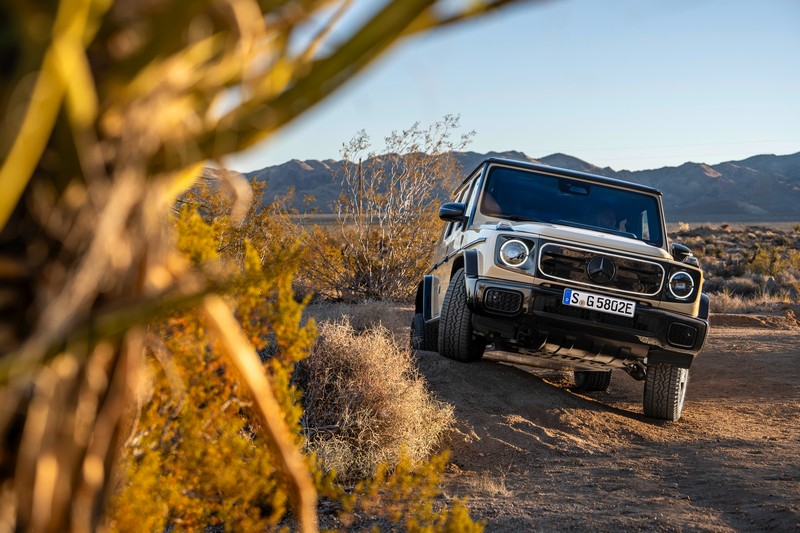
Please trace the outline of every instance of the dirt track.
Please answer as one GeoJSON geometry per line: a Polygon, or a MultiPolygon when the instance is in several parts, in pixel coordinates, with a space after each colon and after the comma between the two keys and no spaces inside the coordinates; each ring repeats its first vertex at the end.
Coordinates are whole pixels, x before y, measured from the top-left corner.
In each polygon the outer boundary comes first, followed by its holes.
{"type": "Polygon", "coordinates": [[[455,406],[457,426],[451,437],[451,463],[445,484],[446,497],[468,497],[473,516],[486,521],[487,531],[560,530],[750,531],[755,530],[791,531],[800,530],[800,327],[785,320],[718,317],[706,349],[692,367],[683,418],[674,424],[644,418],[641,407],[642,383],[615,371],[610,389],[602,393],[577,394],[571,391],[571,374],[516,367],[484,359],[475,364],[461,364],[424,351],[418,354],[419,367],[434,393],[455,406]]]}

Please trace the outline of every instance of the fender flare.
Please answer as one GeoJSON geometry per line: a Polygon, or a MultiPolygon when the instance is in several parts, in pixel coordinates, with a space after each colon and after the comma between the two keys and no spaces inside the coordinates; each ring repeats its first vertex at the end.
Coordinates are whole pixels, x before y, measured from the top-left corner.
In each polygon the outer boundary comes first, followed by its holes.
{"type": "Polygon", "coordinates": [[[710,312],[710,301],[709,296],[705,294],[701,294],[700,299],[698,318],[705,319],[703,320],[708,320],[710,312]]]}
{"type": "Polygon", "coordinates": [[[479,275],[479,260],[478,251],[473,249],[465,250],[463,253],[465,276],[468,278],[474,278],[476,279],[479,275]]]}
{"type": "Polygon", "coordinates": [[[434,282],[434,275],[425,275],[421,284],[422,294],[421,305],[419,310],[422,314],[425,322],[432,320],[432,302],[434,282]]]}
{"type": "Polygon", "coordinates": [[[467,305],[471,310],[475,311],[476,289],[479,273],[479,251],[471,249],[464,251],[463,256],[464,262],[465,280],[467,300],[467,305]]]}

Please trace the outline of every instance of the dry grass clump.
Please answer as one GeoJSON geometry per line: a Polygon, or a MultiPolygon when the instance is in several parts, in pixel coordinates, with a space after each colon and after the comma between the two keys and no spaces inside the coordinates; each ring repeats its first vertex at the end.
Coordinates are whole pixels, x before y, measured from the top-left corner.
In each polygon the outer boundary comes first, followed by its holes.
{"type": "Polygon", "coordinates": [[[395,302],[387,301],[369,300],[358,304],[336,303],[320,303],[309,306],[305,310],[307,315],[314,318],[318,323],[325,322],[334,322],[341,321],[346,319],[356,332],[361,332],[377,326],[382,326],[395,335],[407,335],[409,327],[408,315],[405,311],[411,307],[404,308],[395,302]]]}
{"type": "Polygon", "coordinates": [[[452,406],[433,399],[413,364],[409,350],[399,345],[384,326],[373,326],[359,334],[345,317],[338,321],[320,323],[318,340],[311,356],[302,362],[301,385],[304,391],[305,413],[303,421],[309,451],[315,452],[325,470],[334,470],[340,479],[355,479],[373,475],[380,464],[396,465],[403,455],[414,462],[426,460],[438,446],[453,420],[452,406]]]}
{"type": "Polygon", "coordinates": [[[738,297],[749,298],[759,297],[768,292],[768,286],[771,290],[775,282],[764,276],[760,275],[749,274],[749,275],[730,277],[715,276],[707,278],[704,285],[705,291],[709,293],[721,293],[725,292],[738,297]]]}
{"type": "Polygon", "coordinates": [[[780,312],[787,308],[787,305],[793,304],[793,298],[786,292],[771,293],[764,291],[759,292],[750,296],[743,296],[732,291],[728,290],[724,290],[716,293],[709,293],[710,303],[712,312],[717,313],[735,313],[780,312]]]}

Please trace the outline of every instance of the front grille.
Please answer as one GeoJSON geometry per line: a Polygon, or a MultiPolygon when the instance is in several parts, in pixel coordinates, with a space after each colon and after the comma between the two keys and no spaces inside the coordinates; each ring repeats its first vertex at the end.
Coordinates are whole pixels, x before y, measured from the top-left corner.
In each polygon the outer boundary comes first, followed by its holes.
{"type": "Polygon", "coordinates": [[[520,292],[494,288],[486,289],[483,305],[486,310],[504,314],[518,314],[522,308],[523,296],[520,292]]]}
{"type": "Polygon", "coordinates": [[[548,243],[542,246],[539,257],[539,268],[544,277],[620,292],[645,296],[655,296],[660,292],[665,273],[662,266],[654,262],[621,256],[598,250],[585,249],[553,243],[548,243]],[[588,263],[596,257],[605,257],[615,264],[615,274],[609,281],[598,283],[590,278],[588,272],[588,263]]]}
{"type": "Polygon", "coordinates": [[[694,346],[698,331],[695,327],[676,322],[673,322],[669,327],[667,341],[674,346],[686,348],[691,348],[694,346]]]}

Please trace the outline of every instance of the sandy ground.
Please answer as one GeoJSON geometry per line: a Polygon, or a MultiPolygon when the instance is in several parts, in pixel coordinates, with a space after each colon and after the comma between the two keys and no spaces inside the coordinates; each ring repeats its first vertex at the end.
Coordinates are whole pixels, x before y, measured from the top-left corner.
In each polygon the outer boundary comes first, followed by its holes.
{"type": "Polygon", "coordinates": [[[584,394],[571,391],[571,374],[513,366],[485,359],[473,364],[458,363],[429,352],[418,352],[419,367],[436,396],[454,405],[457,421],[449,445],[453,452],[444,487],[447,498],[468,498],[473,517],[486,521],[486,531],[599,531],[798,531],[800,525],[800,325],[792,318],[717,316],[705,350],[692,367],[683,418],[673,423],[644,418],[641,407],[642,383],[616,370],[609,391],[584,394]]]}

